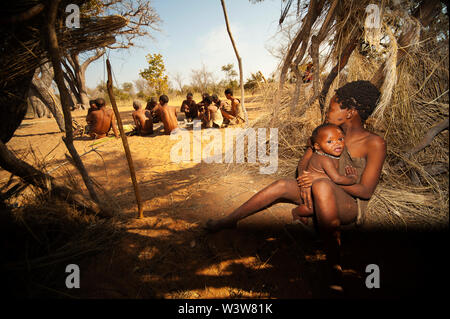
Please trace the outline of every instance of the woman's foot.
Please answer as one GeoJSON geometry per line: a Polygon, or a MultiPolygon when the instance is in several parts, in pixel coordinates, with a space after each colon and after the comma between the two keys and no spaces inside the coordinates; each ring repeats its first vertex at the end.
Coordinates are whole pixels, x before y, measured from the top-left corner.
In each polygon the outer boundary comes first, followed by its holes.
{"type": "Polygon", "coordinates": [[[237,227],[237,222],[233,221],[227,221],[222,219],[216,220],[209,219],[206,223],[204,227],[207,231],[213,233],[213,232],[217,232],[224,229],[232,229],[237,227]]]}
{"type": "Polygon", "coordinates": [[[293,218],[293,222],[297,220],[301,222],[305,225],[308,225],[310,217],[307,217],[303,216],[303,206],[298,206],[300,207],[293,208],[291,212],[293,218]]]}

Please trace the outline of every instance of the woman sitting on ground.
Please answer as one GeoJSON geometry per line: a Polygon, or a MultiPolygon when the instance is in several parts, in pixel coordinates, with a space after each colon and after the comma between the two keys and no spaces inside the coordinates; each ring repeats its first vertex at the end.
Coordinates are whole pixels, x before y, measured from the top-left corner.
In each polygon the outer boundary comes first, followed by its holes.
{"type": "MultiPolygon", "coordinates": [[[[256,213],[271,205],[278,200],[283,199],[299,205],[305,205],[311,209],[316,216],[320,233],[324,241],[331,278],[330,288],[342,290],[341,283],[342,271],[339,258],[340,248],[340,225],[348,224],[362,221],[368,201],[374,192],[379,180],[386,155],[386,145],[383,138],[365,129],[364,123],[374,110],[380,95],[379,90],[371,83],[367,81],[356,81],[347,84],[337,90],[330,103],[326,118],[326,122],[340,126],[345,134],[345,150],[339,158],[339,174],[345,174],[345,167],[350,165],[357,169],[357,182],[351,186],[337,185],[332,181],[322,175],[305,170],[314,151],[309,147],[298,165],[298,178],[278,180],[260,191],[229,215],[216,221],[210,220],[206,223],[206,228],[211,231],[217,231],[222,229],[236,227],[238,221],[256,213]]],[[[302,218],[309,218],[313,216],[309,213],[302,218]]]]}

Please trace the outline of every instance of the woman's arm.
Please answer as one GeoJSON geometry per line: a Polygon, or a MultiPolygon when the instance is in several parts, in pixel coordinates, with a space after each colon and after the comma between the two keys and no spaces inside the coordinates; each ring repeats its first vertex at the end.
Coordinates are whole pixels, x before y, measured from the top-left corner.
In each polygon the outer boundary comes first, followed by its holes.
{"type": "Polygon", "coordinates": [[[370,199],[379,181],[383,164],[386,156],[386,144],[383,138],[377,136],[373,136],[367,144],[368,151],[366,161],[366,166],[361,176],[360,183],[349,186],[341,186],[347,193],[355,197],[366,199],[370,199]]]}
{"type": "Polygon", "coordinates": [[[305,171],[311,158],[313,154],[312,148],[310,147],[308,147],[305,153],[301,159],[299,161],[297,169],[297,175],[300,176],[302,175],[303,171],[305,171]]]}
{"type": "Polygon", "coordinates": [[[351,174],[345,175],[340,175],[337,169],[332,162],[333,160],[329,158],[322,158],[321,161],[321,165],[326,174],[335,184],[342,185],[353,185],[356,183],[357,179],[356,170],[354,169],[351,170],[351,174]]]}
{"type": "Polygon", "coordinates": [[[297,178],[298,184],[300,188],[300,196],[302,199],[304,204],[310,209],[312,209],[312,208],[313,202],[312,204],[311,188],[309,187],[302,187],[299,182],[299,180],[301,176],[309,172],[305,171],[313,154],[312,148],[308,147],[304,155],[299,161],[297,169],[297,178]]]}

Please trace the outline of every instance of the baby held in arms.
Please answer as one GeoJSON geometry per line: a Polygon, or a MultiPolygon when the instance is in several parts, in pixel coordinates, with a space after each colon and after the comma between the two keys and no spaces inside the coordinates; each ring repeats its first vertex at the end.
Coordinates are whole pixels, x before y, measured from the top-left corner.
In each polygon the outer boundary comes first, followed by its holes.
{"type": "MultiPolygon", "coordinates": [[[[356,169],[350,166],[345,167],[345,176],[339,174],[338,170],[339,166],[339,158],[344,150],[344,134],[340,127],[336,125],[327,123],[319,126],[314,129],[311,136],[310,141],[314,152],[308,164],[306,170],[315,173],[318,177],[316,178],[326,178],[332,180],[335,184],[342,185],[354,185],[357,181],[357,173],[356,169]]],[[[306,205],[300,205],[292,210],[292,215],[294,220],[304,220],[300,217],[313,213],[313,209],[308,208],[306,205]]]]}

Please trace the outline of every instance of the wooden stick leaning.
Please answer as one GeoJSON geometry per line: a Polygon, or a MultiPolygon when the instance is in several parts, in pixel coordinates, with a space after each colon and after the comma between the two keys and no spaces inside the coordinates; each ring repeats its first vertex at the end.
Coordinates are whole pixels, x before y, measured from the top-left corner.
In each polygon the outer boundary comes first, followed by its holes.
{"type": "Polygon", "coordinates": [[[107,89],[108,93],[111,103],[113,109],[116,117],[119,130],[126,156],[134,189],[135,194],[138,207],[138,217],[143,219],[143,207],[138,185],[137,183],[135,170],[128,143],[127,138],[124,131],[123,126],[118,108],[115,99],[113,92],[112,82],[112,78],[111,65],[109,59],[106,59],[107,71],[108,76],[107,85],[107,89]]]}
{"type": "Polygon", "coordinates": [[[222,7],[223,9],[226,26],[236,57],[238,61],[238,64],[240,76],[240,82],[241,100],[241,104],[244,114],[245,119],[246,127],[248,127],[248,117],[246,109],[244,103],[244,92],[243,75],[242,60],[239,54],[236,46],[229,26],[228,17],[224,0],[221,0],[222,7]]]}

